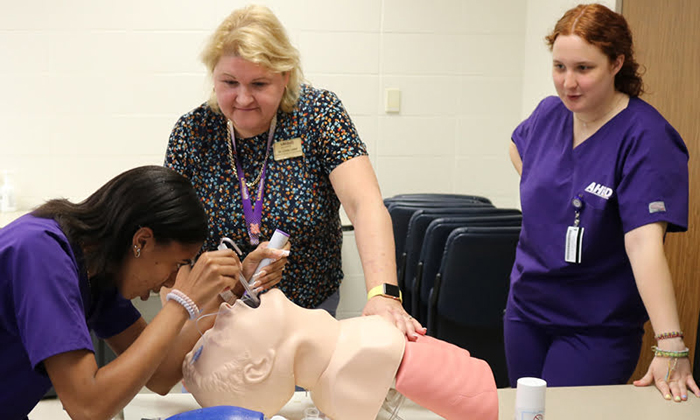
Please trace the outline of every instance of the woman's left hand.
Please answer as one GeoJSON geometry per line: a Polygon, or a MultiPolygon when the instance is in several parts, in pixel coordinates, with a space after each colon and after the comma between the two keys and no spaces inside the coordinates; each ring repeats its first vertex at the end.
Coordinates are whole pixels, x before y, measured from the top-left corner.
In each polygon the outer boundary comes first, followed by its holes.
{"type": "Polygon", "coordinates": [[[243,262],[243,274],[248,281],[254,280],[253,288],[261,291],[270,289],[281,281],[284,268],[287,262],[287,259],[291,245],[289,242],[281,249],[268,248],[269,242],[263,242],[252,252],[247,256],[243,262]],[[251,277],[260,262],[265,258],[269,258],[273,261],[261,270],[254,279],[251,277]]]}
{"type": "Polygon", "coordinates": [[[366,304],[361,315],[379,315],[383,317],[393,324],[403,332],[409,341],[415,341],[419,335],[425,335],[427,329],[405,311],[400,301],[380,296],[374,296],[366,304]]]}
{"type": "Polygon", "coordinates": [[[687,357],[677,359],[662,357],[654,357],[645,376],[639,380],[632,382],[636,386],[650,386],[653,382],[661,394],[666,400],[673,400],[677,402],[686,401],[688,398],[688,388],[698,397],[700,397],[700,389],[693,379],[690,362],[687,357]]]}

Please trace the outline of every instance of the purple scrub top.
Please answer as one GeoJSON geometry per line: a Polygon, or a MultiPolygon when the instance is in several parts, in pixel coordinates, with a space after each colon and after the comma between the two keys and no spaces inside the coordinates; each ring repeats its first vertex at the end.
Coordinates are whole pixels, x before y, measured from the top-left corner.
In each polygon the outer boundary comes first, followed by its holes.
{"type": "Polygon", "coordinates": [[[624,244],[624,234],[638,227],[657,222],[668,222],[668,231],[687,231],[688,205],[688,151],[679,134],[654,108],[639,98],[631,98],[628,107],[610,120],[592,136],[573,149],[573,115],[556,96],[542,100],[531,116],[517,127],[512,136],[523,163],[520,190],[523,217],[521,234],[511,275],[511,288],[506,316],[509,320],[521,320],[545,325],[571,327],[640,327],[648,317],[638,292],[624,244]],[[580,214],[580,225],[584,228],[581,264],[565,262],[565,240],[568,227],[574,225],[575,211],[571,200],[579,195],[584,204],[580,214]]]}
{"type": "Polygon", "coordinates": [[[139,319],[139,312],[113,288],[100,295],[96,301],[91,300],[85,270],[78,262],[64,234],[54,220],[25,215],[0,230],[0,412],[3,419],[24,419],[50,387],[51,383],[44,369],[43,360],[59,353],[83,349],[94,351],[90,334],[92,329],[98,337],[106,338],[121,332],[139,319]]]}

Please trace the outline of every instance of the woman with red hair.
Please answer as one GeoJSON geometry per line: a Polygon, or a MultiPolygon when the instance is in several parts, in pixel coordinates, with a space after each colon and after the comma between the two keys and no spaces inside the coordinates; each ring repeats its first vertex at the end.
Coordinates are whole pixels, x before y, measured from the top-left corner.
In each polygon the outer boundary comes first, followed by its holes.
{"type": "Polygon", "coordinates": [[[644,88],[633,53],[632,35],[624,17],[599,4],[580,5],[566,12],[546,39],[553,56],[552,76],[558,96],[546,97],[526,120],[513,131],[510,158],[521,177],[520,188],[523,224],[511,278],[511,288],[504,321],[506,350],[510,379],[513,387],[520,376],[542,377],[552,386],[627,384],[640,355],[644,324],[649,318],[656,334],[655,356],[646,375],[634,385],[645,386],[654,382],[666,400],[686,401],[688,388],[699,397],[700,392],[692,377],[688,353],[681,330],[670,271],[664,253],[663,243],[666,232],[687,231],[688,207],[688,151],[681,137],[656,109],[638,97],[644,88]]]}

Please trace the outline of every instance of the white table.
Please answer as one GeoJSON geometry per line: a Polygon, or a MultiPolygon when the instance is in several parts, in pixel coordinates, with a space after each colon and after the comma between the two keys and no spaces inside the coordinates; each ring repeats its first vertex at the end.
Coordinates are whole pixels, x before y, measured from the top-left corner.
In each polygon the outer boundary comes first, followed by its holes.
{"type": "MultiPolygon", "coordinates": [[[[659,420],[700,420],[700,398],[690,394],[687,401],[680,403],[664,400],[655,387],[638,388],[632,385],[617,385],[613,386],[571,387],[548,388],[546,393],[545,412],[545,420],[659,420]]],[[[500,389],[499,394],[499,420],[513,420],[514,415],[515,395],[515,389],[500,389]]]]}
{"type": "MultiPolygon", "coordinates": [[[[143,393],[137,395],[124,409],[121,415],[113,420],[133,420],[166,418],[173,415],[200,408],[199,404],[195,401],[191,394],[183,393],[171,393],[165,396],[149,393],[143,393]]],[[[70,420],[69,416],[62,410],[60,401],[54,400],[43,400],[29,415],[29,420],[70,420]]],[[[297,392],[278,414],[289,420],[303,420],[305,409],[314,406],[310,398],[303,392],[297,392]]],[[[434,414],[406,399],[402,405],[399,414],[403,420],[439,420],[444,418],[434,414]]],[[[383,410],[376,419],[381,420],[388,420],[391,416],[383,410]]]]}
{"type": "MultiPolygon", "coordinates": [[[[549,420],[658,420],[662,419],[681,420],[700,420],[700,399],[690,394],[689,401],[680,403],[665,401],[654,387],[638,388],[631,385],[613,386],[547,388],[545,417],[549,420]]],[[[144,418],[163,418],[183,412],[200,408],[190,394],[171,393],[166,396],[161,396],[154,394],[138,394],[117,419],[130,420],[140,420],[144,418]]],[[[64,420],[70,418],[62,411],[59,400],[44,400],[30,413],[29,420],[64,420]]],[[[302,420],[304,408],[313,406],[311,400],[302,392],[297,392],[279,413],[290,420],[302,420]]],[[[406,399],[399,412],[402,420],[436,420],[443,419],[406,399]]],[[[499,420],[513,420],[515,389],[499,389],[499,420]]],[[[390,417],[383,411],[377,419],[384,420],[390,417]]]]}

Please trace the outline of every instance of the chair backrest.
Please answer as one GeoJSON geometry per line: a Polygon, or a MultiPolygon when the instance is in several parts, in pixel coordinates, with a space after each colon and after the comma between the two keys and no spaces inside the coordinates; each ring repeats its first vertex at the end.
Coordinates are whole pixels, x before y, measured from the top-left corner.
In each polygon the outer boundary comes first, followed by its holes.
{"type": "Polygon", "coordinates": [[[508,386],[508,379],[503,338],[503,317],[509,289],[509,279],[520,231],[520,227],[464,227],[453,230],[448,237],[439,273],[430,298],[428,313],[428,332],[435,337],[469,350],[473,357],[480,358],[488,362],[493,371],[498,387],[508,386]]]}
{"type": "Polygon", "coordinates": [[[483,203],[459,201],[461,202],[443,204],[434,202],[430,203],[392,203],[387,208],[391,218],[395,244],[395,248],[397,263],[405,249],[405,241],[407,233],[408,224],[412,215],[419,210],[429,208],[461,208],[473,206],[490,206],[483,203]]]}
{"type": "Polygon", "coordinates": [[[482,202],[474,202],[457,207],[423,208],[413,213],[409,220],[406,230],[404,249],[397,261],[397,274],[400,278],[400,282],[404,285],[404,301],[407,312],[416,317],[412,312],[415,299],[414,290],[414,284],[416,276],[416,270],[425,232],[430,222],[436,218],[452,216],[463,216],[487,214],[520,214],[519,210],[495,208],[482,202]]]}
{"type": "Polygon", "coordinates": [[[413,206],[421,208],[431,208],[454,207],[458,207],[463,204],[472,204],[474,203],[486,205],[493,208],[493,204],[486,198],[474,196],[458,196],[440,197],[439,195],[435,195],[429,198],[427,195],[420,197],[399,198],[395,197],[385,198],[384,203],[390,213],[394,206],[413,206]]]}
{"type": "Polygon", "coordinates": [[[407,202],[416,201],[437,201],[460,200],[477,201],[489,204],[493,203],[487,198],[482,196],[461,194],[437,193],[413,193],[411,194],[399,194],[384,199],[385,203],[399,201],[407,202]]]}
{"type": "MultiPolygon", "coordinates": [[[[521,226],[522,216],[518,209],[499,209],[499,212],[481,213],[471,215],[443,216],[431,220],[425,231],[415,270],[415,276],[413,282],[411,314],[423,324],[427,326],[427,318],[429,294],[433,287],[435,278],[438,273],[449,234],[455,229],[463,227],[488,227],[492,226],[517,227],[521,226]]],[[[409,265],[407,262],[407,276],[409,265]]]]}
{"type": "Polygon", "coordinates": [[[444,202],[435,201],[431,202],[419,202],[407,203],[395,202],[389,205],[387,208],[391,218],[395,244],[395,256],[396,260],[399,285],[403,289],[403,273],[402,254],[404,253],[408,224],[411,216],[418,210],[432,208],[432,209],[441,208],[445,209],[449,208],[451,209],[473,207],[477,206],[486,207],[492,207],[492,205],[480,202],[465,200],[449,200],[444,202]]]}

